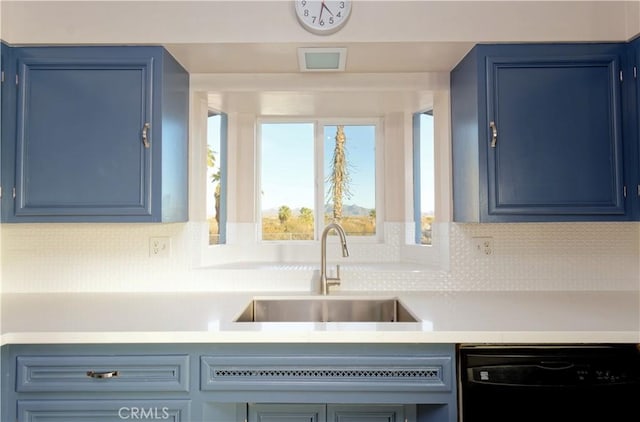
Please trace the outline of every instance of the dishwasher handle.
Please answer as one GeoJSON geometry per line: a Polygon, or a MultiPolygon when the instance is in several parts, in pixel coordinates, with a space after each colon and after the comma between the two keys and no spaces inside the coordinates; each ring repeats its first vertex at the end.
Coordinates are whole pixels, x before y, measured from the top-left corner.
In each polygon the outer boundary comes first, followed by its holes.
{"type": "Polygon", "coordinates": [[[467,368],[467,379],[469,383],[493,385],[530,386],[530,387],[541,386],[577,385],[586,383],[589,377],[587,376],[588,370],[570,362],[564,361],[557,361],[555,362],[539,362],[530,364],[508,365],[496,365],[467,368]]]}
{"type": "Polygon", "coordinates": [[[553,370],[551,371],[560,370],[567,370],[575,367],[574,363],[563,361],[541,361],[536,367],[546,370],[553,370]]]}

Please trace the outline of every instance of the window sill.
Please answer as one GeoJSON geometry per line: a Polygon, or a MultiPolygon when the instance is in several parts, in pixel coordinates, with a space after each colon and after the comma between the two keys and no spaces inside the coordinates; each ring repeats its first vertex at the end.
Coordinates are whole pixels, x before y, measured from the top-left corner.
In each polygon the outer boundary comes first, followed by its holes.
{"type": "MultiPolygon", "coordinates": [[[[350,254],[349,258],[342,258],[337,239],[331,239],[327,248],[327,261],[330,267],[340,263],[342,271],[359,272],[419,272],[449,271],[449,246],[448,225],[434,226],[434,246],[405,244],[405,241],[413,236],[413,223],[386,223],[384,229],[384,242],[366,242],[348,241],[350,254]]],[[[203,250],[201,259],[198,267],[223,270],[314,271],[318,271],[321,257],[319,241],[288,242],[258,242],[247,234],[255,232],[255,226],[249,223],[245,228],[233,227],[242,236],[230,236],[230,244],[206,246],[203,250]]]]}
{"type": "MultiPolygon", "coordinates": [[[[200,267],[202,269],[231,270],[281,271],[293,271],[308,272],[319,271],[320,266],[319,263],[291,263],[238,261],[234,262],[217,264],[200,267]]],[[[417,263],[405,262],[369,263],[349,263],[339,262],[341,272],[409,272],[413,273],[422,272],[434,272],[433,268],[429,266],[417,263]]],[[[328,267],[335,268],[335,262],[328,263],[328,267]]]]}

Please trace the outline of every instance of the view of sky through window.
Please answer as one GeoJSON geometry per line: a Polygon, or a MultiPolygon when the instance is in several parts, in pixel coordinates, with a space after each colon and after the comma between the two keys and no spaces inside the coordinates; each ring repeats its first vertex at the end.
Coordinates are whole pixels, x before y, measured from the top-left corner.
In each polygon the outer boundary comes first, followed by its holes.
{"type": "MultiPolygon", "coordinates": [[[[322,125],[322,140],[315,140],[315,123],[263,123],[260,128],[261,138],[261,192],[262,236],[264,240],[314,240],[316,219],[320,217],[325,224],[333,218],[333,197],[329,195],[331,183],[329,177],[332,173],[332,162],[336,143],[337,125],[322,125]],[[323,155],[323,178],[316,183],[315,165],[320,151],[323,155]],[[317,189],[322,189],[323,204],[317,204],[317,189]]],[[[375,235],[375,148],[376,134],[374,125],[344,125],[343,129],[345,137],[345,152],[348,173],[347,194],[342,196],[342,223],[348,235],[375,235]]]]}
{"type": "Polygon", "coordinates": [[[315,190],[314,173],[314,123],[263,123],[260,128],[261,172],[261,185],[260,189],[262,240],[314,240],[315,205],[314,207],[315,190]]]}
{"type": "Polygon", "coordinates": [[[419,187],[419,191],[415,193],[416,208],[414,216],[416,223],[416,243],[426,245],[432,245],[432,223],[434,219],[435,202],[434,135],[433,113],[421,113],[419,116],[419,136],[418,143],[419,155],[416,169],[419,173],[414,181],[419,187]]]}
{"type": "MultiPolygon", "coordinates": [[[[346,139],[345,146],[347,158],[347,163],[350,180],[351,198],[344,198],[344,204],[370,209],[375,209],[375,126],[369,125],[345,125],[344,130],[346,139]]],[[[324,126],[324,173],[327,177],[331,172],[331,163],[334,150],[337,125],[324,126]]],[[[325,179],[325,204],[331,201],[326,195],[330,183],[325,179]]]]}
{"type": "MultiPolygon", "coordinates": [[[[316,219],[321,218],[320,225],[328,223],[333,217],[333,198],[331,194],[331,184],[332,164],[335,151],[338,125],[328,124],[319,126],[321,139],[316,139],[316,122],[269,122],[260,124],[260,189],[259,193],[262,233],[262,240],[313,240],[316,235],[316,219]],[[322,167],[322,180],[316,181],[316,166],[319,162],[322,167]],[[318,160],[317,154],[322,154],[322,161],[318,160]]],[[[376,126],[372,124],[342,125],[345,141],[344,145],[348,176],[345,193],[342,198],[342,224],[349,235],[370,236],[376,234],[376,126]]],[[[421,243],[430,244],[431,223],[434,215],[434,178],[433,115],[422,113],[420,117],[420,148],[419,183],[420,221],[421,243]]],[[[216,194],[219,184],[221,156],[220,151],[221,118],[218,114],[208,118],[207,218],[210,228],[210,244],[218,244],[219,232],[216,205],[216,194]]]]}
{"type": "MultiPolygon", "coordinates": [[[[209,244],[216,244],[220,243],[219,210],[216,210],[216,195],[220,193],[221,155],[221,122],[222,120],[220,115],[213,115],[208,118],[207,123],[207,167],[206,200],[206,217],[209,224],[209,244]]],[[[217,205],[222,207],[222,204],[217,205]]]]}
{"type": "Polygon", "coordinates": [[[433,216],[435,207],[435,194],[434,189],[435,185],[434,178],[434,136],[433,115],[422,113],[420,116],[420,142],[421,144],[420,151],[421,203],[421,210],[423,214],[433,216]]]}
{"type": "Polygon", "coordinates": [[[292,209],[298,209],[304,207],[314,209],[314,123],[263,123],[261,127],[261,183],[261,209],[263,213],[275,210],[284,205],[292,209]]]}

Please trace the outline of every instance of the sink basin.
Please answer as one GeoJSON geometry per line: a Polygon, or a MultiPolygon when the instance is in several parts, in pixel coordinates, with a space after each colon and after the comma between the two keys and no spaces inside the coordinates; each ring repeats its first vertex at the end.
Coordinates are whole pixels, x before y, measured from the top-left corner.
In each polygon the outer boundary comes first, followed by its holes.
{"type": "Polygon", "coordinates": [[[419,322],[398,299],[371,299],[331,298],[321,297],[323,298],[253,299],[236,320],[236,322],[382,322],[419,322]]]}

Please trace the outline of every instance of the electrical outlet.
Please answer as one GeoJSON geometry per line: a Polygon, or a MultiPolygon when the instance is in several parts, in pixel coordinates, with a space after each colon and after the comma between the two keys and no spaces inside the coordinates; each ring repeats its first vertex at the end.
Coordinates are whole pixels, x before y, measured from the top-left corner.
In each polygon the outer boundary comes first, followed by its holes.
{"type": "Polygon", "coordinates": [[[474,250],[477,255],[481,255],[485,256],[492,255],[494,247],[493,242],[493,237],[473,237],[473,244],[474,250]]]}
{"type": "Polygon", "coordinates": [[[149,240],[149,256],[153,258],[166,258],[170,257],[171,253],[171,244],[170,237],[151,237],[149,240]]]}

